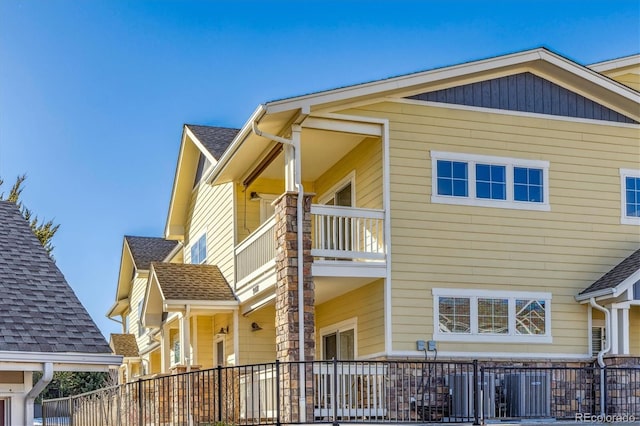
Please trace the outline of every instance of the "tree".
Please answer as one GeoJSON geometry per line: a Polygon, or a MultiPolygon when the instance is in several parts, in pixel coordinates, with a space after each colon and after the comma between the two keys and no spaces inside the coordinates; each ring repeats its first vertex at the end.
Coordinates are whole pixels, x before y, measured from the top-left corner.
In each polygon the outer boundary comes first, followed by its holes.
{"type": "MultiPolygon", "coordinates": [[[[29,223],[32,230],[47,252],[50,256],[53,249],[52,240],[59,228],[60,224],[54,224],[52,220],[40,222],[37,216],[33,215],[32,211],[25,206],[20,199],[23,189],[23,184],[27,178],[26,173],[17,177],[16,181],[9,192],[6,200],[15,203],[20,209],[23,216],[29,223]]],[[[4,200],[4,193],[0,193],[0,200],[4,200]]],[[[4,182],[0,177],[0,188],[4,182]]]]}

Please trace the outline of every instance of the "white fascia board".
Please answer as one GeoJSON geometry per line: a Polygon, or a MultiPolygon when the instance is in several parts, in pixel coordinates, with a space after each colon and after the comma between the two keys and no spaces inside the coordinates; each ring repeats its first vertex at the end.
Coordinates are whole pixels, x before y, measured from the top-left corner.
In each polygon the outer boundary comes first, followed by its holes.
{"type": "Polygon", "coordinates": [[[311,106],[365,96],[369,96],[386,92],[458,77],[491,70],[542,60],[581,77],[620,95],[636,102],[640,102],[640,94],[624,85],[607,78],[596,72],[547,50],[542,48],[466,63],[367,83],[366,83],[268,103],[266,105],[267,113],[275,113],[300,108],[310,109],[311,106]]]}
{"type": "Polygon", "coordinates": [[[608,289],[604,289],[591,292],[583,294],[576,295],[575,297],[576,301],[583,303],[588,303],[590,298],[599,298],[603,296],[613,295],[615,289],[611,288],[606,288],[608,289]]]}
{"type": "Polygon", "coordinates": [[[205,301],[183,300],[164,300],[163,307],[166,311],[181,312],[185,311],[185,307],[188,305],[191,309],[216,309],[232,311],[239,308],[239,302],[235,301],[205,301]]]}
{"type": "Polygon", "coordinates": [[[162,263],[169,263],[174,256],[181,250],[183,249],[183,243],[182,241],[178,241],[174,248],[171,251],[162,261],[162,263]]]}
{"type": "Polygon", "coordinates": [[[243,126],[229,146],[215,165],[204,177],[203,181],[209,184],[213,184],[216,179],[225,168],[238,149],[242,144],[247,136],[251,135],[253,123],[258,121],[267,113],[264,105],[260,104],[248,120],[243,126]]]}
{"type": "Polygon", "coordinates": [[[171,233],[171,214],[174,208],[174,204],[177,190],[177,179],[179,175],[183,157],[184,153],[185,144],[186,138],[186,132],[183,130],[177,163],[174,175],[169,207],[166,220],[165,228],[164,233],[166,239],[171,233]]]}
{"type": "Polygon", "coordinates": [[[311,105],[315,105],[375,94],[387,91],[395,90],[461,76],[500,67],[509,66],[540,59],[539,49],[532,50],[483,60],[476,61],[385,79],[316,93],[283,100],[266,103],[267,113],[275,113],[300,108],[310,108],[311,105]]]}
{"type": "Polygon", "coordinates": [[[33,363],[42,364],[48,362],[56,364],[96,365],[117,366],[122,364],[123,357],[119,355],[105,354],[81,353],[65,353],[43,352],[4,351],[0,351],[0,363],[33,363]]]}
{"type": "Polygon", "coordinates": [[[640,54],[637,54],[628,56],[600,62],[588,65],[586,67],[600,73],[606,71],[613,69],[621,68],[640,64],[640,54]]]}
{"type": "MultiPolygon", "coordinates": [[[[565,354],[559,353],[557,354],[545,353],[535,354],[537,353],[509,352],[494,352],[490,351],[484,352],[475,351],[477,352],[447,351],[440,351],[436,355],[441,358],[476,359],[501,359],[506,360],[510,359],[525,360],[578,360],[591,361],[594,357],[589,354],[565,354]]],[[[390,353],[389,357],[404,358],[419,358],[424,359],[425,354],[424,351],[394,351],[390,353]]],[[[433,357],[433,352],[429,354],[433,357]]]]}

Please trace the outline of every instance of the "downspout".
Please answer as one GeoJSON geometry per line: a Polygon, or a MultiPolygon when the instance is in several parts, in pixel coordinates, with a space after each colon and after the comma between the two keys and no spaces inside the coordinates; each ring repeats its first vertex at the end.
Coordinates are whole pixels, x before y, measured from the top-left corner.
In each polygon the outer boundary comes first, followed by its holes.
{"type": "Polygon", "coordinates": [[[299,340],[298,344],[299,348],[299,381],[300,391],[299,404],[300,422],[306,422],[306,377],[303,381],[304,373],[305,352],[304,331],[304,288],[303,284],[304,276],[304,257],[303,234],[303,205],[304,189],[302,184],[301,173],[300,139],[294,135],[300,132],[299,125],[292,125],[293,130],[292,139],[288,139],[263,132],[258,127],[255,120],[252,124],[252,130],[257,135],[292,147],[294,151],[294,180],[297,192],[297,249],[298,295],[298,335],[299,340]]]}
{"type": "Polygon", "coordinates": [[[593,296],[589,300],[591,307],[604,313],[605,317],[605,347],[600,350],[597,355],[598,363],[600,367],[600,407],[601,411],[600,413],[603,417],[605,414],[605,390],[606,386],[605,379],[605,364],[603,358],[604,354],[610,351],[611,347],[611,322],[609,310],[597,304],[593,296]]]}
{"type": "Polygon", "coordinates": [[[33,423],[34,407],[33,405],[36,398],[52,380],[54,371],[52,362],[43,363],[43,374],[39,381],[35,384],[27,394],[24,401],[24,424],[28,425],[33,423]]]}

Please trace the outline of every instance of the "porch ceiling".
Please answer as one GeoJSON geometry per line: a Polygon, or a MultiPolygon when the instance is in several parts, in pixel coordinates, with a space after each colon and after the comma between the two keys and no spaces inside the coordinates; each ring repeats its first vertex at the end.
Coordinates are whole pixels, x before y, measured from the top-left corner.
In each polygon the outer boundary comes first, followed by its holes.
{"type": "MultiPolygon", "coordinates": [[[[305,129],[302,133],[302,140],[301,153],[303,181],[314,181],[328,170],[335,163],[358,145],[366,136],[355,134],[313,129],[305,129]]],[[[274,179],[284,179],[284,153],[281,153],[264,171],[260,176],[265,178],[274,179]]]]}
{"type": "Polygon", "coordinates": [[[315,293],[315,304],[318,305],[337,297],[364,286],[380,278],[362,277],[318,277],[314,277],[315,293]]]}
{"type": "MultiPolygon", "coordinates": [[[[317,129],[303,128],[301,138],[302,144],[301,148],[303,181],[314,181],[326,171],[341,158],[349,152],[368,136],[360,134],[339,132],[317,129]]],[[[221,183],[233,181],[240,182],[254,170],[262,160],[273,148],[275,143],[265,138],[250,134],[238,149],[226,167],[213,183],[221,183]]],[[[284,153],[281,153],[260,175],[260,177],[272,179],[284,179],[284,153]]],[[[260,124],[262,130],[269,131],[270,127],[260,124]]]]}

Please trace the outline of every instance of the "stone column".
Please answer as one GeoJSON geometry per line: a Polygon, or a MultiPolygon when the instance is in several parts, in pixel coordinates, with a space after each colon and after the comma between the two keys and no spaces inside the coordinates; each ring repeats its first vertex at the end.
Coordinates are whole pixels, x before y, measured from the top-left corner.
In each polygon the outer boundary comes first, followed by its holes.
{"type": "MultiPolygon", "coordinates": [[[[304,278],[303,282],[304,304],[302,312],[304,320],[304,330],[299,330],[298,281],[298,270],[297,211],[297,192],[286,192],[274,202],[275,206],[276,227],[275,232],[277,242],[276,259],[276,272],[277,276],[275,306],[276,312],[276,351],[278,360],[285,363],[300,360],[300,350],[304,351],[305,360],[313,360],[315,356],[314,284],[311,269],[312,259],[311,252],[311,215],[310,211],[312,194],[304,194],[303,245],[304,260],[303,264],[304,278]],[[299,332],[304,333],[304,348],[299,348],[299,332]]],[[[284,384],[282,403],[283,422],[299,422],[300,370],[296,364],[284,364],[281,373],[281,380],[284,384]]],[[[313,400],[312,389],[313,375],[310,367],[304,369],[306,394],[307,422],[313,414],[313,400]]]]}

